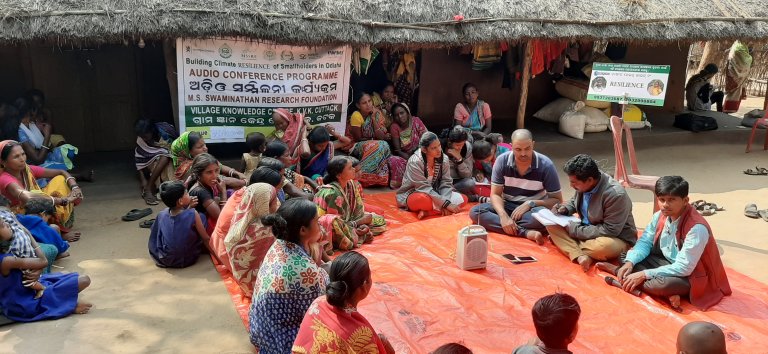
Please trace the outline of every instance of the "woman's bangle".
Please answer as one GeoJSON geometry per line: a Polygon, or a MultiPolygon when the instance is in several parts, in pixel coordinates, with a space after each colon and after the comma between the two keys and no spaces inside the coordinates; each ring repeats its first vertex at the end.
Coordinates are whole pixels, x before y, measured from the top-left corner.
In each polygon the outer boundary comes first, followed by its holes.
{"type": "Polygon", "coordinates": [[[71,179],[75,179],[75,177],[71,176],[69,178],[68,176],[65,180],[65,182],[67,182],[71,179]]]}
{"type": "Polygon", "coordinates": [[[76,189],[80,189],[81,188],[77,185],[73,185],[75,186],[71,186],[70,189],[72,190],[76,189]]]}

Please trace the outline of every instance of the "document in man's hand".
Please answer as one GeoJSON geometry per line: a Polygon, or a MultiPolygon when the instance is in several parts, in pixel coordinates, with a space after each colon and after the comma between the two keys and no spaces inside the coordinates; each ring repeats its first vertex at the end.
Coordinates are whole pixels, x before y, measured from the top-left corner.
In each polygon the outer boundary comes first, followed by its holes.
{"type": "Polygon", "coordinates": [[[555,215],[551,210],[544,208],[540,208],[531,214],[544,226],[559,225],[563,227],[567,226],[570,221],[580,222],[579,218],[575,216],[555,215]]]}

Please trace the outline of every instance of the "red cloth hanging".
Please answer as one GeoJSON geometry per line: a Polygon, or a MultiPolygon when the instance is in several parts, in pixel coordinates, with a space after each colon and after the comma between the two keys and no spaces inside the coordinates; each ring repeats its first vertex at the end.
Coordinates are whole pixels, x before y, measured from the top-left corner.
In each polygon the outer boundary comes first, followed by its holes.
{"type": "Polygon", "coordinates": [[[544,42],[540,40],[534,40],[529,43],[532,47],[531,66],[531,77],[541,74],[545,69],[545,53],[544,42]]]}

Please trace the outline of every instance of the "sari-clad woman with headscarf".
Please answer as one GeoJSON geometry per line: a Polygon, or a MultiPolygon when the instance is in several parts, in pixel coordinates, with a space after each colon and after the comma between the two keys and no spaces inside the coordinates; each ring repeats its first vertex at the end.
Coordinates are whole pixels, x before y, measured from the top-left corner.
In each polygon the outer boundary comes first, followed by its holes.
{"type": "Polygon", "coordinates": [[[389,160],[390,176],[390,188],[396,189],[400,187],[405,170],[407,161],[410,157],[419,147],[420,136],[428,130],[418,117],[412,116],[409,107],[403,103],[394,103],[391,109],[394,121],[390,128],[390,133],[392,137],[393,155],[389,160]]]}
{"type": "Polygon", "coordinates": [[[267,183],[255,183],[245,188],[241,199],[232,217],[231,226],[225,238],[224,243],[230,264],[229,265],[234,278],[247,297],[251,297],[258,272],[265,255],[275,240],[271,228],[262,224],[261,218],[276,211],[280,205],[275,188],[267,183]]]}
{"type": "Polygon", "coordinates": [[[360,160],[361,166],[361,174],[359,181],[364,187],[378,185],[387,186],[389,182],[389,171],[388,160],[391,156],[389,142],[392,138],[388,130],[389,125],[384,114],[378,108],[373,105],[370,94],[361,93],[355,101],[358,110],[353,113],[349,120],[347,130],[347,136],[351,139],[353,144],[347,145],[343,150],[348,151],[350,155],[360,160]]]}
{"type": "Polygon", "coordinates": [[[301,157],[308,158],[310,153],[310,148],[308,143],[307,136],[310,126],[308,119],[305,118],[303,114],[290,112],[287,109],[280,108],[273,110],[272,118],[274,122],[275,130],[270,136],[268,140],[280,140],[287,144],[289,149],[290,165],[286,165],[286,169],[297,165],[301,157]]]}
{"type": "MultiPolygon", "coordinates": [[[[175,172],[175,178],[185,182],[190,175],[190,169],[192,165],[192,160],[197,156],[208,151],[207,147],[203,138],[198,132],[183,132],[171,145],[171,156],[175,172]]],[[[245,175],[238,171],[225,165],[219,164],[221,176],[226,186],[231,189],[238,189],[246,185],[245,175]]]]}
{"type": "Polygon", "coordinates": [[[24,150],[18,142],[10,140],[0,141],[0,161],[3,171],[0,175],[0,191],[11,203],[11,209],[18,214],[24,214],[24,207],[27,201],[33,198],[43,198],[50,199],[56,207],[56,215],[53,220],[61,229],[63,233],[67,232],[74,222],[74,206],[80,203],[83,197],[82,191],[73,177],[65,170],[50,169],[28,165],[24,157],[24,150]],[[35,180],[40,178],[50,178],[49,183],[41,189],[35,180]]]}
{"type": "Polygon", "coordinates": [[[746,94],[745,85],[748,81],[751,70],[753,59],[748,46],[739,41],[735,41],[730,50],[727,61],[726,74],[725,100],[723,108],[723,112],[728,113],[732,113],[738,111],[741,100],[746,99],[746,94]]]}

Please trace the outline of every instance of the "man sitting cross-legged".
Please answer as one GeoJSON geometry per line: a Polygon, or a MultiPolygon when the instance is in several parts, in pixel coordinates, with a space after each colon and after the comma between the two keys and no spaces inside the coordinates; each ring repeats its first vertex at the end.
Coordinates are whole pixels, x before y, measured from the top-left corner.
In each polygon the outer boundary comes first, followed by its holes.
{"type": "Polygon", "coordinates": [[[582,222],[572,222],[565,228],[558,225],[546,226],[554,244],[573,261],[577,262],[586,273],[595,260],[605,261],[617,258],[637,241],[637,232],[632,214],[632,203],[624,188],[618,182],[599,170],[596,162],[589,155],[579,154],[568,160],[564,166],[564,171],[568,176],[571,185],[577,192],[567,203],[555,205],[552,209],[555,214],[570,215],[578,212],[582,222]]]}
{"type": "Polygon", "coordinates": [[[681,176],[663,176],[655,184],[655,193],[660,209],[654,216],[634,248],[627,253],[623,264],[620,268],[608,263],[598,263],[596,267],[617,276],[621,282],[625,291],[641,290],[649,295],[668,298],[673,308],[679,309],[680,297],[687,295],[693,305],[704,310],[718,303],[723,297],[731,294],[731,289],[711,230],[707,222],[689,203],[688,195],[689,185],[681,176]]]}
{"type": "Polygon", "coordinates": [[[474,223],[478,223],[489,231],[528,238],[535,241],[539,244],[544,244],[545,239],[541,232],[545,227],[531,215],[531,210],[537,207],[551,208],[554,204],[563,201],[556,169],[550,159],[544,155],[534,151],[534,142],[530,131],[523,129],[518,129],[513,132],[511,139],[512,151],[504,153],[497,158],[494,164],[491,181],[491,202],[478,205],[471,209],[470,216],[474,223]]]}

